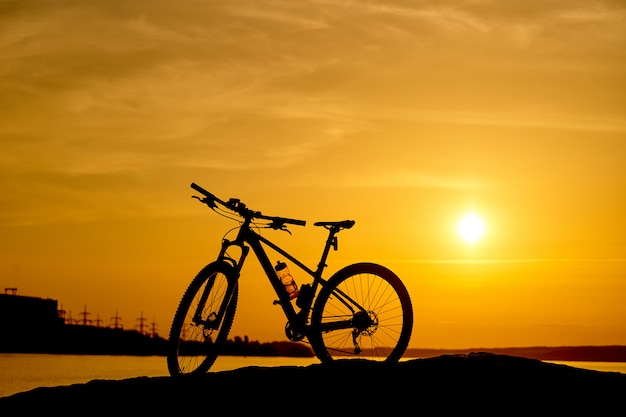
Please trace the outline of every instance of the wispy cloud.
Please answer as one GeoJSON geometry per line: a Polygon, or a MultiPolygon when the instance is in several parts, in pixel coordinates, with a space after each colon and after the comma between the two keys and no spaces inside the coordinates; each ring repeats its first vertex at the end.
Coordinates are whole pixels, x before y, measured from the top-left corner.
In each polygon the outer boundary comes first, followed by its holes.
{"type": "MultiPolygon", "coordinates": [[[[42,175],[143,175],[167,169],[252,170],[297,166],[348,144],[358,161],[364,138],[376,132],[390,141],[389,127],[409,123],[414,126],[433,125],[537,126],[555,128],[623,132],[626,123],[619,104],[621,95],[612,86],[624,69],[624,53],[626,10],[619,2],[528,2],[505,6],[500,2],[339,1],[271,2],[242,1],[221,3],[186,0],[175,3],[159,0],[148,2],[107,1],[27,2],[4,2],[0,14],[0,174],[9,177],[38,173],[42,175]]],[[[393,186],[476,187],[456,174],[419,166],[408,169],[405,163],[367,180],[367,185],[393,186]]],[[[341,175],[346,186],[359,186],[359,176],[347,162],[341,175]]],[[[420,140],[422,154],[431,149],[426,139],[420,140]]]]}
{"type": "Polygon", "coordinates": [[[487,186],[479,182],[458,178],[432,175],[430,176],[425,175],[418,169],[412,172],[404,171],[398,171],[391,169],[383,172],[372,172],[371,175],[351,175],[341,178],[335,185],[351,188],[355,187],[376,188],[427,188],[457,190],[478,190],[483,189],[487,186]]]}

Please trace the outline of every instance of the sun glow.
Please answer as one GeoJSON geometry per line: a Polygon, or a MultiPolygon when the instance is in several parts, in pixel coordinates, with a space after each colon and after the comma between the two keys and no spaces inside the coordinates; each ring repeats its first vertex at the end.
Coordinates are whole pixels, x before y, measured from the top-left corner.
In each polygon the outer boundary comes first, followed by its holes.
{"type": "Polygon", "coordinates": [[[475,214],[471,213],[462,217],[457,226],[457,231],[462,240],[467,243],[470,244],[476,243],[478,241],[483,237],[485,231],[485,227],[483,222],[481,218],[475,214]]]}

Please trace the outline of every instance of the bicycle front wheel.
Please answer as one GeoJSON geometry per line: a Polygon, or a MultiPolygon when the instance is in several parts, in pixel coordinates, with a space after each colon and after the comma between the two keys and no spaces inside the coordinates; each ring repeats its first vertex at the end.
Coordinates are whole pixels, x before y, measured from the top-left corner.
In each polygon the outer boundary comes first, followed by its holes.
{"type": "Polygon", "coordinates": [[[215,361],[232,327],[238,299],[238,287],[234,270],[228,264],[211,263],[198,273],[189,285],[182,298],[173,320],[168,342],[167,363],[170,376],[188,375],[206,373],[215,361]]]}
{"type": "Polygon", "coordinates": [[[366,359],[381,362],[396,362],[402,357],[408,345],[411,336],[413,323],[413,313],[411,301],[407,289],[399,278],[390,270],[380,265],[371,263],[359,263],[344,268],[332,276],[320,292],[315,302],[312,313],[309,340],[316,355],[323,363],[341,359],[366,359]]]}

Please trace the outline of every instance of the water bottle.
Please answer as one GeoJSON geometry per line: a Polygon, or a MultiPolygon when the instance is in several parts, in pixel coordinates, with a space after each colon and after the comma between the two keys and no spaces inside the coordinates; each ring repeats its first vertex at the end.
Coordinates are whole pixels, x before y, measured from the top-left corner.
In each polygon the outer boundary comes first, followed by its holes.
{"type": "Polygon", "coordinates": [[[298,289],[297,285],[295,281],[290,273],[289,269],[284,262],[278,261],[275,267],[275,270],[278,276],[285,288],[288,294],[290,299],[296,298],[300,293],[298,289]]]}

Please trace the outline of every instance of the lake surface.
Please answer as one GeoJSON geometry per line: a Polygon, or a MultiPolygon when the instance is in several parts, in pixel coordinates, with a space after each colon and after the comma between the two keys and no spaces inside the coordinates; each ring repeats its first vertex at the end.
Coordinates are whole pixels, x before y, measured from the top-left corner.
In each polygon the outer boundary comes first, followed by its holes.
{"type": "MultiPolygon", "coordinates": [[[[0,354],[0,397],[6,396],[40,387],[64,386],[79,383],[85,383],[96,379],[117,380],[145,376],[151,377],[164,376],[169,376],[165,357],[161,356],[70,355],[36,354],[0,354]]],[[[247,366],[307,366],[320,361],[316,358],[220,356],[209,371],[214,372],[235,369],[247,366]]]]}
{"type": "MultiPolygon", "coordinates": [[[[118,380],[145,376],[149,377],[168,376],[166,361],[164,356],[121,356],[75,355],[23,354],[0,354],[0,398],[39,387],[64,386],[98,380],[118,380]]],[[[216,372],[250,366],[306,366],[320,362],[317,358],[220,356],[209,371],[216,372]]],[[[548,361],[552,363],[562,364],[579,368],[611,372],[620,372],[626,374],[626,362],[576,362],[548,361]]],[[[409,360],[414,358],[403,358],[409,360]]]]}

